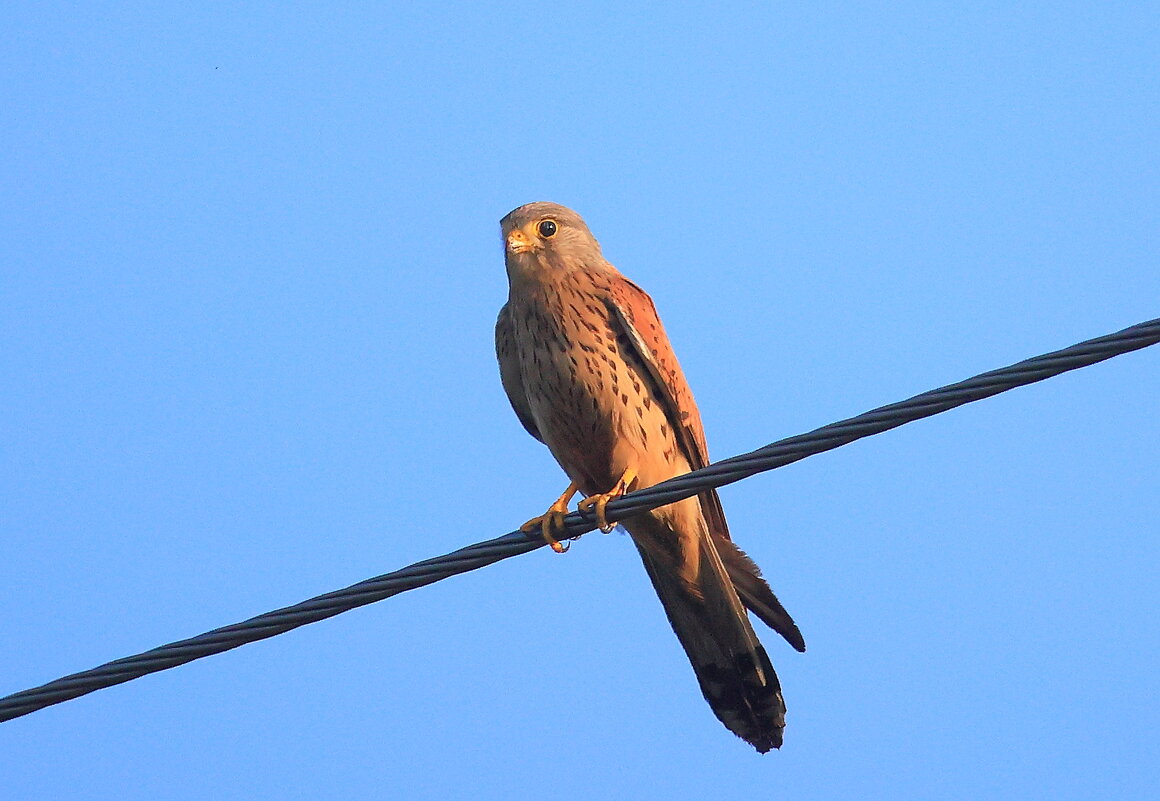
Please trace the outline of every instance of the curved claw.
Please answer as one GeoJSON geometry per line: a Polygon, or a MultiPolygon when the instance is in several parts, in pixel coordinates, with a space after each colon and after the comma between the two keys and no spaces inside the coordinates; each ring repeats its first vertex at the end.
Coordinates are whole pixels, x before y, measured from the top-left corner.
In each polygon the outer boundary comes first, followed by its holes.
{"type": "Polygon", "coordinates": [[[616,522],[609,522],[606,517],[605,508],[611,499],[611,493],[605,493],[584,498],[578,505],[579,510],[585,512],[594,512],[599,530],[606,534],[615,529],[616,522]]]}
{"type": "Polygon", "coordinates": [[[604,533],[610,533],[617,525],[616,521],[609,522],[606,516],[606,506],[612,500],[625,494],[630,486],[637,476],[636,471],[631,468],[627,468],[611,490],[605,493],[598,493],[583,499],[578,505],[578,510],[586,512],[594,512],[599,529],[604,533]]]}
{"type": "Polygon", "coordinates": [[[564,518],[568,512],[568,503],[571,498],[579,489],[573,481],[565,491],[549,508],[544,514],[531,519],[522,524],[519,529],[527,534],[539,527],[543,538],[555,553],[564,553],[569,549],[570,544],[563,544],[553,535],[557,532],[562,532],[564,527],[564,518]]]}
{"type": "Polygon", "coordinates": [[[570,548],[570,543],[562,544],[553,534],[557,531],[563,531],[563,520],[567,512],[550,509],[543,515],[530,519],[520,526],[520,530],[526,533],[530,533],[538,527],[541,531],[541,536],[556,553],[564,553],[570,548]]]}

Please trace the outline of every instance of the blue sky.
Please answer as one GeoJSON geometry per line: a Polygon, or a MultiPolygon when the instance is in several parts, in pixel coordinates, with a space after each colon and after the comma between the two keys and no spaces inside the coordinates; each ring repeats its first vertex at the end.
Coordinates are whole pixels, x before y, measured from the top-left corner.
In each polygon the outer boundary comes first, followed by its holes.
{"type": "MultiPolygon", "coordinates": [[[[713,454],[719,459],[952,381],[1160,315],[1159,31],[1156,3],[638,5],[330,4],[12,4],[1,9],[0,392],[1,694],[303,599],[507,531],[546,507],[566,482],[546,451],[521,430],[498,384],[491,330],[506,293],[497,220],[529,200],[561,201],[585,215],[609,259],[653,294],[701,407],[713,454]]],[[[800,624],[810,649],[803,656],[764,634],[790,706],[785,748],[760,758],[711,716],[626,536],[589,534],[563,558],[542,550],[242,649],[0,724],[0,767],[9,799],[689,797],[1073,799],[1150,796],[1160,778],[1158,418],[1160,350],[1146,350],[866,440],[723,490],[731,526],[800,624]]]]}

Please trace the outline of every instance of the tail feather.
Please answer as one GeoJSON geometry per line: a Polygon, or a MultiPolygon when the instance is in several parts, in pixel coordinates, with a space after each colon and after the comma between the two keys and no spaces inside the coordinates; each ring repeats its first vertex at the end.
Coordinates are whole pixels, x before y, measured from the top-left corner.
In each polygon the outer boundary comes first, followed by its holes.
{"type": "Polygon", "coordinates": [[[716,715],[726,727],[763,753],[781,746],[785,719],[785,707],[778,678],[747,617],[725,564],[707,531],[696,537],[699,563],[694,583],[684,578],[674,564],[670,548],[658,548],[658,543],[675,545],[683,540],[660,515],[646,514],[625,522],[675,633],[687,652],[703,694],[716,715]]]}
{"type": "Polygon", "coordinates": [[[729,576],[743,604],[761,620],[786,639],[792,647],[801,652],[806,651],[805,641],[795,622],[776,597],[763,577],[756,563],[730,540],[722,537],[714,537],[714,541],[729,576]]]}

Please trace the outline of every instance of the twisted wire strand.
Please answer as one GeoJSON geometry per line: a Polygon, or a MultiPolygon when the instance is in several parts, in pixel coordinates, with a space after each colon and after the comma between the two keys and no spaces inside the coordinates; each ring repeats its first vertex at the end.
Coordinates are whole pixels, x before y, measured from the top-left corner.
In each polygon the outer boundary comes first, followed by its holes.
{"type": "MultiPolygon", "coordinates": [[[[1114,333],[992,371],[783,440],[613,500],[607,507],[608,519],[619,519],[694,495],[703,490],[723,486],[934,414],[1160,342],[1160,317],[1114,333]]],[[[537,535],[514,531],[305,601],[56,680],[0,699],[0,723],[73,698],[266,638],[456,575],[541,548],[546,543],[537,535]]],[[[596,528],[592,514],[571,513],[565,517],[563,536],[573,539],[596,528]]]]}

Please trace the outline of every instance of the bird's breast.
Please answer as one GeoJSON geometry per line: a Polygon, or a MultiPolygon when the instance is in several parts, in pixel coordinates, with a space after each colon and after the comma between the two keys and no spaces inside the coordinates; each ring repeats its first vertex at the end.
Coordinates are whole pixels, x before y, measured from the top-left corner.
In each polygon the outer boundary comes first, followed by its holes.
{"type": "Polygon", "coordinates": [[[606,306],[595,292],[567,283],[561,285],[537,287],[511,299],[511,311],[524,387],[531,413],[546,444],[562,467],[588,493],[606,490],[615,480],[613,458],[619,415],[616,405],[623,384],[630,383],[606,306]]]}

